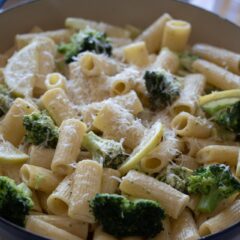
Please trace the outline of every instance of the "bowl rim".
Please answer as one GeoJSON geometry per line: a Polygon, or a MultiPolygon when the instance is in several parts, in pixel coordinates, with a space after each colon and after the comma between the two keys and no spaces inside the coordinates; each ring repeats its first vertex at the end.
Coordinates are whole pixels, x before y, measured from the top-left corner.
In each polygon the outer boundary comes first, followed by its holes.
{"type": "MultiPolygon", "coordinates": [[[[170,0],[170,1],[179,3],[180,4],[184,5],[188,5],[193,8],[197,9],[210,15],[214,15],[215,17],[221,19],[219,20],[224,21],[231,25],[235,28],[239,30],[240,30],[240,26],[236,23],[214,12],[210,11],[207,10],[201,7],[188,2],[184,2],[183,0],[170,0]]],[[[198,240],[214,240],[222,235],[232,231],[233,230],[238,227],[240,227],[240,221],[219,232],[209,235],[202,237],[198,240]]],[[[0,218],[0,223],[2,222],[9,225],[14,228],[27,234],[29,234],[29,236],[36,236],[41,238],[41,240],[49,240],[49,238],[46,238],[40,235],[35,234],[27,230],[23,227],[21,227],[1,217],[0,218]]],[[[40,2],[40,0],[31,0],[22,3],[18,3],[8,8],[3,10],[0,12],[0,16],[17,9],[24,7],[27,5],[34,4],[38,2],[40,2]]]]}

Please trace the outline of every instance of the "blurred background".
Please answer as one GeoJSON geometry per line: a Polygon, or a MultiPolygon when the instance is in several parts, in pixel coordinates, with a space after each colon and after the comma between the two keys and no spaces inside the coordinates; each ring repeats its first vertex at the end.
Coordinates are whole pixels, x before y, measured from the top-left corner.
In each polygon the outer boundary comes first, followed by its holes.
{"type": "MultiPolygon", "coordinates": [[[[240,0],[178,0],[180,1],[189,3],[200,7],[216,13],[218,14],[222,17],[229,19],[229,20],[234,22],[240,26],[240,0]]],[[[0,4],[1,6],[1,2],[5,2],[4,7],[5,8],[11,7],[17,4],[21,4],[22,3],[30,1],[28,0],[0,0],[0,4]]]]}
{"type": "Polygon", "coordinates": [[[229,19],[229,20],[234,22],[240,26],[240,0],[181,0],[182,2],[186,2],[200,7],[206,9],[206,10],[214,12],[218,14],[222,17],[229,19]]]}

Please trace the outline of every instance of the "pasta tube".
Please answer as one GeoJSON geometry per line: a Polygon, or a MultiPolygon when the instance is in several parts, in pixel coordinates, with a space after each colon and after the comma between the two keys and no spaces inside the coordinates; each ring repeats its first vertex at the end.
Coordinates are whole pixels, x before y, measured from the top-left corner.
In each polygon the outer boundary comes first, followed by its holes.
{"type": "Polygon", "coordinates": [[[125,94],[129,92],[133,89],[136,82],[136,79],[140,77],[139,71],[136,70],[131,68],[126,68],[126,70],[124,70],[118,74],[114,76],[109,79],[110,81],[111,88],[110,93],[111,91],[111,96],[120,95],[125,94]]]}
{"type": "Polygon", "coordinates": [[[156,179],[134,170],[132,170],[127,173],[127,175],[123,177],[120,186],[120,190],[124,193],[128,194],[134,197],[144,198],[159,201],[161,205],[168,215],[175,219],[178,218],[181,213],[188,203],[189,200],[189,196],[182,193],[173,188],[169,185],[159,181],[156,179]]]}
{"type": "Polygon", "coordinates": [[[68,214],[71,218],[83,221],[83,222],[94,223],[95,221],[94,217],[89,208],[89,202],[96,194],[101,192],[101,183],[103,171],[102,165],[101,165],[95,161],[89,160],[82,160],[77,164],[75,174],[73,179],[72,192],[70,199],[69,209],[68,214]]]}
{"type": "Polygon", "coordinates": [[[30,158],[28,163],[31,165],[33,165],[41,167],[48,169],[50,169],[52,160],[54,156],[55,150],[51,148],[46,148],[39,146],[32,145],[30,148],[29,154],[30,158]]]}
{"type": "Polygon", "coordinates": [[[29,216],[27,219],[26,225],[26,229],[36,234],[40,235],[44,237],[50,238],[54,240],[83,240],[83,238],[78,237],[70,233],[44,221],[35,216],[29,216]]]}
{"type": "Polygon", "coordinates": [[[190,156],[182,154],[183,155],[181,155],[177,158],[175,160],[178,164],[179,165],[180,165],[187,168],[194,170],[198,168],[199,166],[199,165],[196,160],[196,159],[190,156]]]}
{"type": "Polygon", "coordinates": [[[94,119],[93,126],[102,131],[105,137],[108,138],[113,139],[117,141],[124,139],[123,144],[128,147],[132,149],[138,145],[144,134],[145,128],[140,121],[134,119],[134,116],[126,110],[120,106],[116,104],[106,104],[103,108],[98,114],[96,118],[94,119]]]}
{"type": "Polygon", "coordinates": [[[217,143],[217,142],[211,139],[203,139],[187,137],[183,137],[181,140],[182,147],[181,150],[182,153],[188,155],[192,157],[195,157],[198,151],[206,146],[211,145],[216,145],[217,143]]]}
{"type": "Polygon", "coordinates": [[[178,55],[167,48],[162,48],[161,52],[160,52],[155,61],[153,64],[154,67],[159,67],[164,69],[172,73],[174,73],[178,70],[179,66],[179,59],[178,55]]]}
{"type": "Polygon", "coordinates": [[[70,199],[72,188],[72,186],[73,174],[66,176],[59,184],[55,190],[51,193],[47,200],[47,205],[49,210],[53,213],[57,215],[63,215],[67,216],[68,212],[70,199]]]}
{"type": "Polygon", "coordinates": [[[42,191],[38,191],[36,192],[39,200],[40,205],[44,213],[45,212],[49,214],[53,214],[49,211],[47,204],[47,200],[49,196],[49,193],[41,192],[42,191]]]}
{"type": "Polygon", "coordinates": [[[201,149],[201,150],[197,152],[196,157],[198,162],[202,164],[217,163],[224,163],[232,166],[236,166],[237,164],[238,156],[240,148],[236,146],[213,145],[212,145],[208,146],[206,146],[201,149]]]}
{"type": "Polygon", "coordinates": [[[200,235],[202,236],[215,233],[227,228],[235,223],[239,222],[240,218],[240,200],[236,200],[233,204],[215,216],[207,220],[200,225],[199,230],[200,235]]]}
{"type": "Polygon", "coordinates": [[[205,44],[195,44],[192,49],[194,54],[198,55],[202,58],[221,66],[237,74],[240,74],[240,54],[235,53],[225,49],[205,44]]]}
{"type": "Polygon", "coordinates": [[[72,219],[68,217],[51,215],[35,215],[34,217],[37,219],[41,220],[55,226],[68,232],[74,235],[84,239],[87,239],[88,231],[88,224],[83,222],[72,219]]]}
{"type": "Polygon", "coordinates": [[[160,17],[153,23],[147,28],[137,37],[136,41],[144,41],[146,44],[149,53],[155,53],[159,51],[160,50],[162,41],[164,28],[167,22],[173,18],[167,13],[165,13],[160,17]]]}
{"type": "Polygon", "coordinates": [[[58,29],[60,30],[48,31],[31,33],[21,34],[17,34],[15,38],[15,41],[18,49],[20,49],[24,47],[31,42],[34,38],[39,37],[47,37],[52,39],[55,43],[60,44],[60,43],[69,41],[70,38],[72,33],[70,30],[62,29],[58,29]]]}
{"type": "Polygon", "coordinates": [[[46,76],[45,83],[47,90],[58,88],[60,88],[64,90],[65,92],[66,90],[66,86],[67,82],[66,77],[59,73],[51,73],[46,76]]]}
{"type": "Polygon", "coordinates": [[[124,59],[127,63],[137,65],[135,66],[142,67],[148,65],[149,61],[147,48],[145,42],[135,42],[137,43],[133,43],[125,47],[124,46],[123,52],[124,50],[124,59]]]}
{"type": "Polygon", "coordinates": [[[1,123],[1,132],[5,140],[6,140],[12,143],[13,145],[18,146],[22,140],[25,134],[25,129],[23,125],[23,116],[27,114],[31,114],[32,112],[37,111],[37,109],[34,105],[27,101],[20,98],[17,98],[13,103],[11,107],[5,116],[1,123]]]}
{"type": "Polygon", "coordinates": [[[80,121],[76,119],[70,119],[63,121],[60,127],[59,132],[59,139],[57,144],[55,153],[52,161],[51,168],[55,173],[62,175],[66,175],[72,172],[73,168],[72,164],[76,163],[77,158],[80,152],[81,143],[84,135],[86,131],[86,125],[80,121]]]}
{"type": "Polygon", "coordinates": [[[228,208],[233,204],[238,197],[239,193],[236,193],[225,199],[222,200],[214,211],[210,213],[203,213],[197,216],[196,218],[196,222],[198,226],[199,226],[207,220],[217,215],[223,211],[224,210],[228,208]]]}
{"type": "Polygon", "coordinates": [[[110,76],[116,74],[118,70],[117,66],[114,61],[110,59],[105,56],[100,56],[96,54],[90,52],[86,52],[81,54],[80,54],[78,62],[79,62],[81,71],[88,77],[94,77],[99,76],[103,73],[110,76]]]}
{"type": "Polygon", "coordinates": [[[197,109],[197,104],[199,96],[202,95],[205,85],[205,79],[204,75],[200,74],[190,74],[185,77],[184,81],[184,85],[179,97],[174,103],[171,107],[171,112],[174,116],[181,112],[187,112],[191,114],[195,113],[197,109]]]}
{"type": "Polygon", "coordinates": [[[109,168],[104,168],[103,170],[102,183],[101,192],[104,193],[111,193],[109,194],[115,193],[118,187],[120,178],[120,172],[117,170],[109,168]]]}
{"type": "Polygon", "coordinates": [[[87,125],[87,126],[91,127],[95,118],[99,112],[103,109],[104,106],[109,104],[111,103],[115,103],[126,109],[134,115],[136,115],[144,110],[142,104],[135,91],[131,91],[125,95],[113,97],[103,101],[89,104],[82,106],[80,110],[83,118],[83,120],[87,125]]]}
{"type": "Polygon", "coordinates": [[[172,224],[172,228],[171,235],[172,239],[177,240],[198,240],[200,237],[198,233],[198,231],[192,215],[190,211],[187,209],[185,209],[179,217],[178,219],[173,221],[172,224]]]}
{"type": "Polygon", "coordinates": [[[61,180],[62,179],[58,176],[53,174],[50,170],[35,166],[27,164],[25,164],[21,167],[20,171],[20,175],[22,179],[22,181],[26,183],[29,187],[34,189],[37,190],[48,193],[52,192],[54,190],[61,180]]]}
{"type": "Polygon", "coordinates": [[[79,18],[74,18],[70,17],[72,18],[66,18],[65,22],[65,26],[68,28],[73,29],[78,31],[81,30],[86,29],[84,28],[88,27],[92,28],[98,31],[105,32],[109,37],[122,38],[127,38],[130,36],[130,32],[127,30],[110,24],[103,22],[96,22],[91,20],[79,18]]]}
{"type": "Polygon", "coordinates": [[[42,211],[42,209],[39,201],[38,196],[36,192],[37,191],[31,190],[32,196],[31,194],[31,198],[33,202],[33,209],[32,207],[31,211],[35,211],[38,212],[39,215],[42,211]]]}
{"type": "Polygon", "coordinates": [[[113,236],[109,234],[104,232],[102,229],[103,228],[99,226],[99,228],[98,226],[94,232],[93,239],[94,240],[116,240],[118,239],[113,236]]]}
{"type": "Polygon", "coordinates": [[[76,110],[73,105],[68,98],[63,89],[59,88],[55,88],[55,89],[48,90],[41,98],[41,102],[43,105],[47,110],[53,119],[57,124],[57,125],[61,125],[62,121],[68,119],[77,117],[77,113],[76,110]]]}
{"type": "Polygon", "coordinates": [[[183,52],[186,47],[190,35],[191,29],[191,24],[188,22],[180,20],[171,20],[167,22],[164,28],[162,44],[162,47],[168,47],[170,50],[178,52],[183,52]]]}
{"type": "Polygon", "coordinates": [[[153,238],[151,239],[154,240],[171,240],[170,231],[170,223],[169,218],[166,218],[163,222],[163,230],[153,238]]]}
{"type": "Polygon", "coordinates": [[[207,138],[211,135],[212,129],[212,125],[205,119],[198,117],[196,117],[190,114],[185,112],[180,113],[174,117],[171,123],[172,128],[174,129],[177,135],[189,137],[206,138],[207,138]]]}
{"type": "Polygon", "coordinates": [[[140,164],[141,169],[145,172],[150,173],[148,174],[156,173],[160,172],[163,168],[167,166],[168,164],[174,157],[179,151],[179,142],[174,133],[169,131],[170,132],[165,132],[164,139],[158,146],[154,148],[151,152],[141,159],[140,164]]]}
{"type": "Polygon", "coordinates": [[[207,61],[205,60],[199,59],[195,61],[194,61],[192,66],[195,71],[205,75],[206,78],[208,83],[218,88],[225,90],[240,88],[240,76],[234,74],[230,72],[225,69],[218,66],[213,63],[207,61]]]}

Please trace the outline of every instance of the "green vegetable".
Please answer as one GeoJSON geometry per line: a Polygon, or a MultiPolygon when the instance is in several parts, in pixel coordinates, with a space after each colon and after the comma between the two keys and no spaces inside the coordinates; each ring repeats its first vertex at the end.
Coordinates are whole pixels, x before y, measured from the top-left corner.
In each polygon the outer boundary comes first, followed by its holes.
{"type": "Polygon", "coordinates": [[[25,219],[33,205],[33,201],[31,199],[31,193],[30,191],[25,184],[16,185],[14,181],[8,177],[0,176],[0,216],[9,221],[21,226],[24,226],[25,222],[25,219]]]}
{"type": "Polygon", "coordinates": [[[229,166],[222,164],[215,164],[201,167],[194,171],[192,175],[188,178],[187,189],[189,193],[194,194],[199,194],[200,198],[199,202],[197,206],[197,211],[205,213],[209,213],[215,210],[218,205],[222,200],[227,198],[233,194],[240,191],[240,183],[232,174],[230,170],[229,166]]]}
{"type": "Polygon", "coordinates": [[[149,128],[147,132],[145,132],[144,136],[141,141],[138,145],[132,152],[127,160],[120,166],[119,170],[122,175],[124,175],[129,171],[132,169],[138,169],[139,167],[139,163],[141,159],[155,148],[160,142],[163,136],[164,128],[162,123],[158,121],[157,121],[149,128]]]}
{"type": "Polygon", "coordinates": [[[11,106],[14,100],[14,99],[11,95],[9,90],[5,85],[1,84],[0,85],[0,116],[2,116],[7,113],[7,112],[11,106]]]}
{"type": "Polygon", "coordinates": [[[161,108],[163,108],[169,105],[174,101],[175,101],[180,94],[180,84],[176,77],[164,70],[161,70],[157,71],[146,71],[145,76],[144,74],[145,84],[149,95],[151,107],[154,109],[161,108]]]}
{"type": "Polygon", "coordinates": [[[158,202],[155,201],[142,199],[130,200],[123,196],[115,194],[97,194],[94,199],[91,199],[90,206],[96,219],[100,222],[102,226],[104,231],[117,237],[134,236],[153,237],[157,234],[163,229],[162,222],[165,216],[163,210],[160,206],[158,202]]]}
{"type": "Polygon", "coordinates": [[[189,52],[184,52],[179,55],[180,65],[182,68],[190,72],[193,72],[192,66],[193,62],[199,58],[199,57],[189,52]]]}
{"type": "Polygon", "coordinates": [[[224,129],[234,133],[234,134],[239,135],[240,133],[240,89],[234,89],[232,90],[228,90],[211,93],[211,94],[200,97],[199,102],[199,103],[202,108],[211,118],[211,120],[215,121],[218,125],[224,128],[224,129]]]}
{"type": "Polygon", "coordinates": [[[82,52],[87,51],[95,52],[95,53],[99,54],[103,53],[108,55],[111,56],[112,48],[112,47],[105,33],[101,32],[88,28],[84,30],[80,31],[72,36],[72,37],[69,43],[59,45],[58,50],[61,53],[65,55],[65,62],[68,63],[72,62],[77,55],[82,52]]]}
{"type": "Polygon", "coordinates": [[[237,134],[238,136],[240,133],[240,101],[237,102],[219,111],[215,114],[214,113],[213,119],[214,121],[228,130],[237,134]]]}
{"type": "Polygon", "coordinates": [[[211,116],[212,116],[218,112],[219,111],[223,109],[225,109],[240,101],[240,99],[235,97],[236,98],[224,98],[213,101],[211,101],[203,105],[202,104],[202,109],[208,114],[211,116]]]}
{"type": "Polygon", "coordinates": [[[174,188],[182,192],[187,192],[187,180],[190,175],[191,177],[192,172],[193,172],[192,170],[181,166],[175,165],[168,165],[157,177],[157,179],[170,185],[174,188]]]}
{"type": "Polygon", "coordinates": [[[58,127],[56,127],[53,121],[49,115],[48,117],[47,112],[43,111],[41,112],[32,112],[34,113],[28,115],[24,115],[23,122],[23,124],[26,130],[25,139],[26,142],[31,144],[38,145],[42,145],[45,147],[51,148],[55,148],[57,144],[58,140],[59,132],[58,127]]]}
{"type": "Polygon", "coordinates": [[[114,141],[115,140],[104,139],[96,135],[92,132],[92,131],[87,134],[86,133],[83,139],[82,146],[88,150],[92,155],[94,160],[104,164],[103,165],[104,167],[116,169],[125,161],[128,156],[128,155],[124,153],[124,150],[121,143],[114,141]]]}

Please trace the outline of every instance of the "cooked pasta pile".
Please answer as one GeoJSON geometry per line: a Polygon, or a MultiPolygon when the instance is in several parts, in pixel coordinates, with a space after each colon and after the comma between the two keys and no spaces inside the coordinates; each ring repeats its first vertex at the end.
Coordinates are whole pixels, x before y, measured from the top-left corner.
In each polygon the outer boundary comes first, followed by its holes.
{"type": "Polygon", "coordinates": [[[188,46],[192,23],[181,20],[177,20],[168,14],[164,14],[143,31],[130,25],[123,28],[79,18],[66,18],[64,29],[49,31],[45,31],[35,26],[30,33],[16,35],[14,47],[0,56],[0,113],[2,117],[0,127],[1,134],[0,145],[0,216],[21,226],[34,233],[56,240],[108,240],[146,239],[161,240],[192,240],[218,232],[240,221],[239,179],[240,175],[239,135],[240,128],[240,55],[221,48],[202,43],[188,46]]]}

